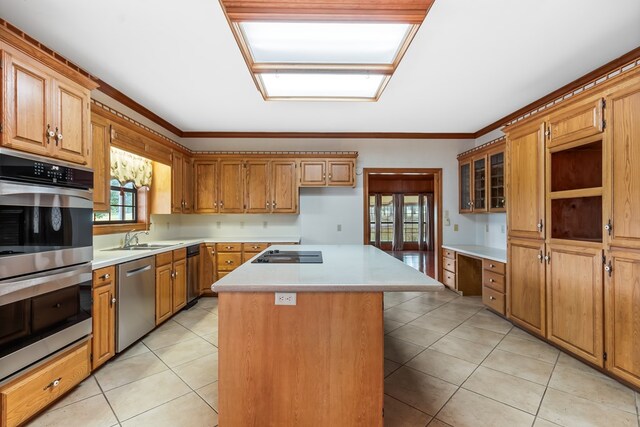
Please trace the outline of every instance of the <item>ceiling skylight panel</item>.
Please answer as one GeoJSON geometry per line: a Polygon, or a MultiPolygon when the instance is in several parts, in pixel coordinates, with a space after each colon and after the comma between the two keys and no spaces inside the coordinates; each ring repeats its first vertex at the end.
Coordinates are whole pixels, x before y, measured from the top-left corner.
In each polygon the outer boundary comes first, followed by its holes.
{"type": "Polygon", "coordinates": [[[336,98],[359,99],[375,99],[387,76],[380,74],[371,74],[363,73],[359,74],[339,73],[264,73],[259,75],[268,98],[336,98]]]}

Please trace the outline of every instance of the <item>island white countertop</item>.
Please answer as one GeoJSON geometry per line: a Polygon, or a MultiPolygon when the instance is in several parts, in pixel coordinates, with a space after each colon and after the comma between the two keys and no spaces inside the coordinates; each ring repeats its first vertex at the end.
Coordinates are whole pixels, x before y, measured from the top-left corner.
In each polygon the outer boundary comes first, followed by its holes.
{"type": "Polygon", "coordinates": [[[447,244],[442,245],[443,248],[452,250],[460,253],[487,259],[499,262],[507,263],[507,254],[506,250],[502,249],[476,245],[459,245],[455,244],[451,245],[447,244]]]}
{"type": "Polygon", "coordinates": [[[145,243],[164,245],[170,245],[165,248],[145,250],[109,250],[108,248],[98,249],[94,249],[92,268],[93,270],[156,255],[164,252],[171,251],[193,245],[203,243],[222,243],[226,242],[235,243],[263,243],[300,242],[300,236],[262,237],[257,238],[249,237],[228,237],[189,238],[181,239],[144,242],[145,243]]]}
{"type": "Polygon", "coordinates": [[[401,261],[370,245],[305,245],[289,246],[273,245],[267,250],[294,251],[322,251],[323,264],[279,264],[245,263],[215,283],[211,289],[216,292],[375,292],[412,291],[439,291],[445,289],[441,283],[405,264],[401,261]]]}

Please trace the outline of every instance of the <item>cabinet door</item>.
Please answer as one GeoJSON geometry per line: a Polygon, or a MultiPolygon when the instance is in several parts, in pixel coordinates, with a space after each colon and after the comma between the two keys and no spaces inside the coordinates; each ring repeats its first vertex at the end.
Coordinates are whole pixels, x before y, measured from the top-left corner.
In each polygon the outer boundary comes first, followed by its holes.
{"type": "Polygon", "coordinates": [[[472,186],[471,161],[467,161],[459,164],[459,209],[460,213],[468,213],[472,212],[472,201],[471,190],[472,186]]]}
{"type": "Polygon", "coordinates": [[[50,155],[52,141],[47,132],[54,130],[51,112],[52,103],[50,98],[52,80],[49,74],[25,58],[24,61],[4,52],[3,57],[4,102],[2,119],[4,127],[2,134],[2,145],[19,150],[41,155],[50,155]]]}
{"type": "Polygon", "coordinates": [[[196,161],[194,165],[194,174],[195,194],[194,211],[197,213],[218,213],[218,186],[217,161],[196,161]]]}
{"type": "Polygon", "coordinates": [[[211,245],[201,244],[200,249],[201,262],[200,264],[201,294],[210,295],[212,294],[211,287],[215,280],[215,246],[211,245]]]}
{"type": "Polygon", "coordinates": [[[607,257],[611,269],[610,273],[605,273],[605,331],[607,339],[606,346],[607,359],[605,363],[606,369],[640,388],[640,334],[640,273],[640,254],[621,251],[610,251],[607,257]]]}
{"type": "Polygon", "coordinates": [[[548,248],[548,259],[546,287],[547,313],[547,338],[558,345],[598,366],[603,367],[604,334],[603,329],[603,283],[602,250],[586,247],[550,244],[548,248]]]}
{"type": "Polygon", "coordinates": [[[271,164],[271,178],[272,200],[272,213],[296,213],[298,209],[297,170],[295,161],[273,161],[271,164]]]}
{"type": "Polygon", "coordinates": [[[325,186],[327,182],[326,179],[326,161],[318,161],[304,160],[300,162],[301,174],[301,179],[300,186],[325,186]]]}
{"type": "Polygon", "coordinates": [[[607,127],[605,141],[610,154],[609,159],[608,171],[609,179],[605,181],[611,186],[604,192],[605,200],[605,207],[611,212],[604,217],[605,221],[611,220],[612,227],[608,240],[609,245],[633,248],[640,248],[640,222],[637,217],[640,210],[640,168],[637,163],[640,159],[640,83],[627,89],[613,94],[607,100],[607,127]]]}
{"type": "Polygon", "coordinates": [[[478,212],[487,211],[487,156],[483,156],[479,158],[474,158],[473,163],[473,194],[472,207],[474,212],[478,212]]]}
{"type": "Polygon", "coordinates": [[[354,175],[355,162],[351,160],[327,160],[327,167],[328,172],[327,181],[328,186],[355,186],[355,173],[354,175]]]}
{"type": "Polygon", "coordinates": [[[182,154],[177,152],[173,152],[172,157],[172,194],[171,198],[172,210],[173,213],[182,213],[184,202],[183,191],[184,169],[184,159],[182,154]]]}
{"type": "Polygon", "coordinates": [[[170,263],[156,268],[156,325],[158,325],[171,317],[173,305],[172,298],[172,264],[170,263]]]}
{"type": "Polygon", "coordinates": [[[112,282],[110,285],[103,285],[93,290],[93,311],[92,315],[93,329],[92,348],[93,346],[93,369],[95,369],[103,364],[108,360],[115,355],[115,306],[114,302],[115,288],[112,282]]]}
{"type": "Polygon", "coordinates": [[[505,155],[504,150],[488,154],[488,176],[489,198],[489,212],[506,212],[505,179],[505,155]]]}
{"type": "Polygon", "coordinates": [[[93,115],[91,121],[91,141],[93,157],[94,184],[93,195],[93,207],[94,211],[108,211],[110,206],[110,127],[108,121],[100,116],[93,115]]]}
{"type": "Polygon", "coordinates": [[[240,213],[244,212],[244,179],[243,174],[244,168],[243,161],[220,161],[220,201],[219,205],[221,213],[240,213]]]}
{"type": "Polygon", "coordinates": [[[545,275],[544,252],[544,243],[536,240],[513,239],[508,242],[507,289],[507,316],[515,323],[524,328],[544,336],[545,332],[545,275]]]}
{"type": "Polygon", "coordinates": [[[250,160],[245,163],[246,174],[245,185],[245,213],[267,213],[271,211],[269,176],[269,161],[265,160],[250,160]]]}
{"type": "Polygon", "coordinates": [[[54,113],[55,135],[53,139],[53,156],[60,159],[67,161],[89,166],[91,160],[89,138],[89,122],[90,118],[89,99],[89,91],[81,87],[55,80],[53,85],[54,89],[54,113]]]}
{"type": "Polygon", "coordinates": [[[545,237],[543,220],[545,212],[544,207],[544,136],[542,124],[535,124],[509,134],[507,138],[507,157],[508,161],[507,198],[509,202],[509,207],[507,211],[509,236],[541,239],[545,237]]]}
{"type": "Polygon", "coordinates": [[[599,133],[603,132],[602,99],[584,101],[572,107],[563,108],[559,113],[550,116],[548,123],[548,147],[552,147],[567,142],[573,141],[599,133]]]}
{"type": "Polygon", "coordinates": [[[193,163],[193,159],[186,157],[185,156],[183,166],[183,196],[184,200],[183,213],[193,213],[193,170],[194,172],[193,163]]]}
{"type": "Polygon", "coordinates": [[[187,264],[186,259],[173,262],[173,294],[172,298],[173,304],[172,310],[174,314],[186,305],[187,299],[187,264]]]}

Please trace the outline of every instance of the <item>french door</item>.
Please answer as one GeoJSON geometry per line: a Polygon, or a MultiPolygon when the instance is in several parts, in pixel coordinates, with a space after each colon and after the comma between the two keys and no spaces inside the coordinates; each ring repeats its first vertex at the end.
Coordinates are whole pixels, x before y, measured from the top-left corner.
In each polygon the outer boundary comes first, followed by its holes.
{"type": "Polygon", "coordinates": [[[377,193],[369,195],[369,243],[383,250],[433,250],[433,193],[405,194],[389,194],[377,193]]]}

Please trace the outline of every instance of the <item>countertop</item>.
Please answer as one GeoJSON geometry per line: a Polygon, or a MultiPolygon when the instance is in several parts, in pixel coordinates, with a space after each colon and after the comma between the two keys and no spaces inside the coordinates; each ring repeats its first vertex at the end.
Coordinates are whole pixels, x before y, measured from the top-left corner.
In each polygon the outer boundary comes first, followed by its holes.
{"type": "Polygon", "coordinates": [[[436,291],[445,289],[441,283],[405,264],[401,261],[370,245],[305,245],[289,246],[273,245],[269,250],[277,249],[281,250],[322,251],[323,264],[271,264],[245,263],[215,283],[211,288],[216,292],[353,292],[436,291]]]}
{"type": "Polygon", "coordinates": [[[291,242],[300,242],[300,236],[285,236],[283,237],[262,237],[258,238],[246,237],[237,238],[233,237],[192,238],[146,242],[145,243],[167,245],[172,245],[164,248],[149,250],[113,250],[95,249],[93,259],[92,266],[93,270],[105,267],[131,261],[197,244],[204,243],[221,243],[225,242],[236,243],[259,243],[268,242],[272,243],[291,242]]]}
{"type": "Polygon", "coordinates": [[[460,253],[505,263],[507,263],[507,254],[506,250],[502,249],[476,245],[455,245],[443,244],[442,247],[448,249],[455,251],[460,253]]]}

